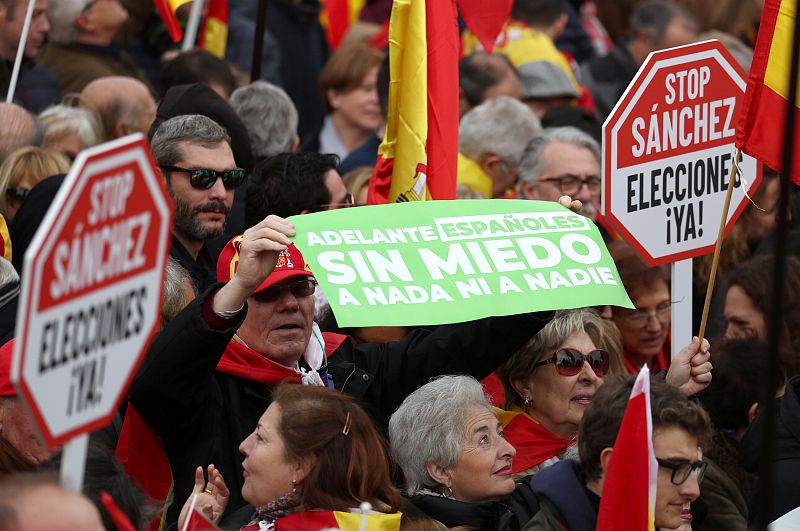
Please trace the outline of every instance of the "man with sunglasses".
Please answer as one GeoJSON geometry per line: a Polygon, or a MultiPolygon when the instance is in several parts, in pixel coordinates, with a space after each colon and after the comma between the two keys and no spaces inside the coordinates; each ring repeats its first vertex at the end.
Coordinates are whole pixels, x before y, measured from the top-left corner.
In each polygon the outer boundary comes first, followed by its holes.
{"type": "Polygon", "coordinates": [[[521,199],[554,201],[564,194],[583,203],[582,214],[595,221],[600,204],[600,148],[597,142],[585,133],[574,127],[562,127],[545,130],[543,134],[533,139],[528,145],[523,153],[519,163],[519,179],[517,190],[521,199]]]}
{"type": "MultiPolygon", "coordinates": [[[[532,478],[531,485],[540,502],[541,509],[523,530],[595,529],[602,494],[604,475],[614,452],[614,446],[629,400],[635,376],[625,380],[608,382],[598,389],[591,404],[583,415],[578,436],[580,461],[565,460],[541,471],[532,478]]],[[[700,496],[700,487],[707,465],[702,459],[702,446],[709,442],[711,425],[708,415],[702,407],[688,399],[680,390],[662,381],[651,380],[650,399],[653,427],[653,448],[658,464],[658,472],[654,522],[657,529],[676,529],[692,523],[691,503],[700,496]]]]}
{"type": "Polygon", "coordinates": [[[233,202],[235,189],[243,183],[246,171],[237,167],[231,148],[231,140],[225,129],[206,116],[196,115],[180,115],[165,121],[158,127],[151,142],[154,157],[165,178],[175,209],[171,255],[189,272],[198,289],[202,292],[216,281],[214,262],[206,246],[206,241],[220,236],[223,232],[233,202]]]}
{"type": "MultiPolygon", "coordinates": [[[[250,433],[269,404],[272,386],[281,381],[332,387],[356,397],[385,432],[389,417],[406,396],[433,377],[445,374],[468,374],[480,379],[491,373],[544,326],[552,317],[552,311],[490,318],[414,331],[401,341],[383,344],[355,344],[343,335],[320,334],[313,321],[315,281],[300,252],[290,242],[295,227],[278,216],[269,216],[232,240],[219,256],[217,277],[226,284],[213,286],[189,305],[157,336],[129,391],[130,403],[160,438],[170,462],[174,484],[174,499],[184,499],[192,490],[196,466],[213,463],[224,476],[231,496],[227,511],[235,511],[245,504],[240,494],[243,481],[238,444],[250,433]]],[[[167,518],[170,522],[176,519],[179,508],[171,508],[167,518]]]]}

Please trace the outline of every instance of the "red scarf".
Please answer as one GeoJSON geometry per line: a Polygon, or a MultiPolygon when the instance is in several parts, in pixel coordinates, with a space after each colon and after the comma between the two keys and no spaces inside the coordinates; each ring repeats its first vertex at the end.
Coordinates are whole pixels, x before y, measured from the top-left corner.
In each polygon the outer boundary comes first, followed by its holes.
{"type": "Polygon", "coordinates": [[[216,366],[217,371],[268,385],[275,385],[284,381],[299,383],[301,375],[296,371],[272,362],[233,338],[228,344],[222,357],[216,366]]]}
{"type": "Polygon", "coordinates": [[[504,428],[505,438],[517,449],[517,454],[512,462],[512,470],[514,474],[527,470],[541,463],[558,455],[575,442],[556,436],[517,407],[512,406],[512,411],[495,409],[496,414],[504,428]]]}
{"type": "MultiPolygon", "coordinates": [[[[216,368],[217,371],[268,385],[275,385],[284,381],[289,381],[293,383],[299,383],[301,375],[296,371],[273,362],[233,338],[228,344],[225,351],[216,368]]],[[[326,355],[330,356],[343,343],[347,336],[339,334],[324,332],[323,337],[325,344],[326,355]]]]}
{"type": "MultiPolygon", "coordinates": [[[[670,366],[671,359],[669,353],[671,350],[671,333],[668,331],[664,344],[653,360],[653,365],[649,367],[652,375],[654,375],[661,371],[668,370],[670,366]]],[[[636,367],[627,354],[623,358],[626,370],[631,375],[638,375],[642,366],[636,367]]]]}

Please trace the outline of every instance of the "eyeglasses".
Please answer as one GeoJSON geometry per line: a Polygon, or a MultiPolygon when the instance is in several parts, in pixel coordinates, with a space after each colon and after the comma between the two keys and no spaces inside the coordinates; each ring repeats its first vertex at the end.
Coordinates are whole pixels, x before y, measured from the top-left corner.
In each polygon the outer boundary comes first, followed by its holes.
{"type": "Polygon", "coordinates": [[[30,191],[30,189],[21,187],[16,187],[14,188],[8,188],[6,191],[6,197],[10,199],[14,199],[22,201],[26,198],[30,191]]]}
{"type": "Polygon", "coordinates": [[[557,350],[550,359],[544,360],[535,364],[534,368],[548,364],[554,364],[559,375],[566,376],[573,376],[577,374],[582,370],[584,362],[588,362],[596,376],[601,378],[605,376],[609,368],[609,357],[607,352],[603,350],[597,349],[585,354],[575,349],[569,348],[565,348],[557,350]]]}
{"type": "Polygon", "coordinates": [[[222,180],[223,184],[226,189],[234,189],[242,184],[246,175],[246,171],[242,169],[238,168],[230,170],[220,171],[203,168],[188,169],[175,166],[161,165],[162,169],[169,172],[177,172],[188,173],[190,176],[190,183],[193,188],[205,190],[211,189],[219,176],[222,180]]]}
{"type": "Polygon", "coordinates": [[[589,175],[584,177],[573,174],[565,174],[558,176],[545,176],[538,179],[539,182],[552,182],[558,184],[563,194],[568,195],[573,195],[578,193],[583,185],[586,185],[590,192],[595,192],[600,189],[601,179],[598,175],[589,175]]]}
{"type": "Polygon", "coordinates": [[[692,463],[688,461],[676,460],[669,460],[656,458],[658,465],[671,470],[671,483],[675,485],[681,485],[687,481],[693,471],[697,471],[697,480],[698,484],[702,482],[708,463],[705,461],[697,461],[692,463]]]}
{"type": "Polygon", "coordinates": [[[317,282],[312,277],[284,284],[275,284],[253,294],[253,299],[260,303],[273,302],[279,299],[283,294],[284,290],[289,290],[294,297],[298,298],[310,296],[314,293],[317,282]]]}
{"type": "Polygon", "coordinates": [[[659,306],[654,310],[650,310],[646,311],[642,310],[637,310],[629,315],[620,317],[619,319],[636,327],[643,327],[647,325],[651,317],[663,324],[667,324],[669,322],[671,315],[671,304],[664,304],[659,306]]]}
{"type": "Polygon", "coordinates": [[[324,210],[329,210],[343,208],[347,208],[355,206],[354,197],[352,193],[347,193],[341,202],[336,203],[323,204],[319,206],[324,210]]]}

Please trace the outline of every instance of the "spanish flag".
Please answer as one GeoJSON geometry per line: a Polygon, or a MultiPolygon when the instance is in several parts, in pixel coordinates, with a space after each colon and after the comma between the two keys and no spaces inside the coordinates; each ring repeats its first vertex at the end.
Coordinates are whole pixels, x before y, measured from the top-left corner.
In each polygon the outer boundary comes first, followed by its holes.
{"type": "Polygon", "coordinates": [[[204,21],[199,44],[199,47],[208,51],[220,58],[224,58],[226,48],[228,28],[228,17],[229,13],[228,0],[206,0],[208,3],[208,11],[204,21]]]}
{"type": "Polygon", "coordinates": [[[191,0],[154,0],[154,4],[157,11],[164,22],[168,33],[174,44],[181,41],[183,34],[181,27],[177,19],[176,13],[177,9],[183,5],[191,2],[191,0]]]}
{"type": "Polygon", "coordinates": [[[654,531],[654,514],[658,466],[653,450],[652,435],[652,422],[650,402],[650,373],[646,364],[638,374],[616,439],[608,468],[605,472],[596,529],[600,531],[654,531]]]}
{"type": "Polygon", "coordinates": [[[379,149],[375,171],[371,180],[368,200],[369,204],[432,199],[453,199],[455,195],[458,142],[458,62],[460,50],[455,0],[394,0],[390,20],[389,35],[390,78],[388,119],[385,137],[379,149]]]}
{"type": "Polygon", "coordinates": [[[313,531],[328,529],[339,529],[343,531],[399,531],[402,514],[398,512],[389,514],[371,511],[366,512],[324,511],[308,511],[291,514],[276,521],[274,531],[294,531],[298,530],[313,531]]]}
{"type": "Polygon", "coordinates": [[[361,10],[365,4],[365,0],[322,0],[322,11],[320,15],[320,22],[325,32],[330,48],[335,50],[340,45],[342,40],[351,24],[358,20],[361,10]]]}
{"type": "MultiPolygon", "coordinates": [[[[736,146],[744,152],[758,159],[771,168],[781,170],[786,122],[787,102],[789,98],[789,74],[792,52],[792,35],[796,19],[797,0],[765,0],[745,97],[745,106],[737,125],[736,146]]],[[[800,184],[800,157],[795,157],[790,175],[793,182],[800,184]]],[[[800,149],[800,114],[798,114],[794,126],[795,131],[794,150],[800,149]]],[[[794,103],[797,108],[799,98],[795,94],[794,103]]]]}

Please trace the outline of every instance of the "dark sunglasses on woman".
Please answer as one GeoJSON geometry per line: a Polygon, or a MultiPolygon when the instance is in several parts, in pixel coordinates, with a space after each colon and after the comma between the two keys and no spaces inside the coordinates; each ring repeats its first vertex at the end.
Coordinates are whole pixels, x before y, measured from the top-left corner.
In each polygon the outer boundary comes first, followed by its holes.
{"type": "Polygon", "coordinates": [[[582,369],[584,362],[588,362],[597,377],[602,378],[607,374],[609,367],[609,356],[607,352],[603,350],[597,349],[585,354],[573,348],[563,348],[555,352],[551,358],[536,363],[533,367],[537,367],[553,363],[558,373],[563,376],[573,376],[578,374],[582,369]]]}

